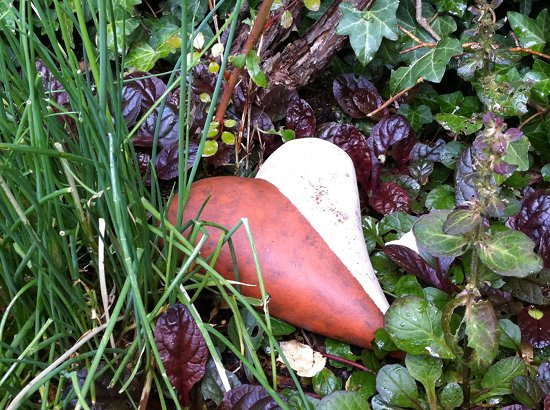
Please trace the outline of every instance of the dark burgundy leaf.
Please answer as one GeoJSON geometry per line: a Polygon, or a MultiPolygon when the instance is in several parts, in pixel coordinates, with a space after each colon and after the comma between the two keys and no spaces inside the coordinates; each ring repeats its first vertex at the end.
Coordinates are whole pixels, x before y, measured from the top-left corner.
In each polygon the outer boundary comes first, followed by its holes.
{"type": "Polygon", "coordinates": [[[455,180],[455,190],[456,204],[460,205],[466,202],[471,201],[477,198],[477,193],[474,186],[474,175],[475,173],[473,165],[475,160],[472,153],[472,148],[469,147],[464,149],[456,163],[455,180]]]}
{"type": "Polygon", "coordinates": [[[122,105],[122,114],[127,126],[130,127],[135,124],[139,115],[141,111],[142,97],[143,99],[141,92],[135,87],[123,87],[121,99],[122,105]]]}
{"type": "Polygon", "coordinates": [[[544,231],[540,238],[539,244],[538,253],[542,258],[543,260],[543,264],[544,268],[549,269],[550,269],[550,230],[545,230],[547,231],[544,231]]]}
{"type": "Polygon", "coordinates": [[[493,171],[498,174],[503,175],[510,174],[514,172],[518,167],[519,166],[515,165],[509,164],[503,161],[499,161],[501,162],[496,162],[493,166],[493,171]]]}
{"type": "Polygon", "coordinates": [[[205,93],[209,95],[213,94],[216,85],[217,79],[217,75],[210,72],[208,66],[204,64],[199,64],[193,68],[192,73],[192,88],[194,93],[199,95],[205,93]]]}
{"type": "Polygon", "coordinates": [[[372,139],[373,143],[374,153],[377,158],[383,155],[385,155],[390,147],[400,141],[411,137],[413,133],[406,117],[399,115],[393,115],[384,118],[373,127],[369,138],[372,139]]]}
{"type": "Polygon", "coordinates": [[[317,137],[330,141],[344,150],[351,158],[353,162],[358,182],[363,186],[365,190],[369,189],[373,169],[371,152],[366,139],[362,133],[354,126],[331,122],[323,124],[317,129],[317,137]]]}
{"type": "Polygon", "coordinates": [[[544,408],[545,410],[550,409],[550,393],[548,393],[544,401],[544,408]]]}
{"type": "MultiPolygon", "coordinates": [[[[158,178],[164,180],[169,180],[178,176],[178,164],[179,160],[178,149],[178,142],[175,142],[166,146],[159,152],[155,159],[155,166],[158,178]]],[[[192,167],[195,159],[198,147],[194,142],[190,142],[188,149],[188,158],[187,167],[188,169],[192,167]]]]}
{"type": "Polygon", "coordinates": [[[292,100],[287,110],[286,123],[287,128],[295,131],[296,138],[312,137],[315,135],[316,123],[314,111],[305,100],[299,98],[292,100]]]}
{"type": "MultiPolygon", "coordinates": [[[[524,406],[520,404],[512,404],[514,405],[509,405],[502,407],[501,406],[501,410],[531,410],[531,408],[524,406]]],[[[483,408],[484,407],[480,408],[483,409],[483,408]]]]}
{"type": "Polygon", "coordinates": [[[181,89],[177,88],[171,92],[167,97],[167,100],[166,98],[167,103],[171,105],[179,110],[181,97],[181,89]]]}
{"type": "Polygon", "coordinates": [[[259,108],[261,109],[270,117],[272,121],[278,121],[285,117],[288,105],[294,99],[298,97],[297,92],[282,84],[272,84],[266,89],[262,88],[257,91],[259,99],[259,108]]]}
{"type": "Polygon", "coordinates": [[[481,295],[487,298],[494,308],[497,313],[504,317],[511,315],[517,315],[523,307],[523,304],[513,297],[512,294],[504,290],[495,288],[486,283],[482,283],[479,288],[481,295]]]}
{"type": "Polygon", "coordinates": [[[550,227],[550,194],[546,191],[537,191],[524,198],[520,211],[518,215],[508,220],[507,225],[513,228],[520,230],[533,239],[538,246],[544,233],[548,231],[550,227]]]}
{"type": "Polygon", "coordinates": [[[440,161],[440,156],[441,152],[445,149],[446,145],[445,141],[441,139],[438,139],[433,147],[422,143],[415,143],[410,153],[410,161],[412,162],[416,161],[423,160],[434,162],[440,161]]]}
{"type": "Polygon", "coordinates": [[[251,114],[251,121],[253,128],[258,129],[265,132],[272,130],[274,127],[273,123],[270,117],[263,111],[259,109],[253,108],[251,114]]]}
{"type": "MultiPolygon", "coordinates": [[[[336,100],[344,112],[353,118],[361,119],[366,118],[369,113],[379,108],[384,102],[375,86],[368,80],[364,77],[357,78],[354,74],[344,74],[337,77],[333,83],[333,93],[336,100]]],[[[386,108],[372,118],[379,119],[386,116],[390,113],[386,108]]]]}
{"type": "MultiPolygon", "coordinates": [[[[171,105],[166,104],[163,109],[159,128],[158,139],[159,145],[161,148],[178,140],[179,136],[179,119],[176,110],[171,105]]],[[[152,113],[148,116],[143,124],[139,128],[136,136],[138,141],[151,141],[151,146],[154,139],[154,134],[160,107],[156,107],[152,113]]],[[[135,138],[132,143],[137,144],[135,138]]]]}
{"type": "Polygon", "coordinates": [[[444,273],[439,269],[435,269],[430,265],[417,253],[411,249],[401,245],[386,245],[384,248],[384,253],[397,264],[408,272],[413,274],[423,281],[449,294],[460,290],[457,286],[450,282],[444,273]]]}
{"type": "Polygon", "coordinates": [[[204,376],[208,354],[206,343],[196,323],[185,306],[179,303],[169,307],[166,313],[162,314],[157,321],[155,329],[155,339],[161,359],[171,383],[178,391],[178,398],[183,405],[190,405],[189,393],[193,386],[204,376]]]}
{"type": "Polygon", "coordinates": [[[535,308],[532,306],[527,306],[518,314],[518,325],[521,329],[522,339],[534,347],[540,349],[550,346],[550,307],[545,307],[535,308]]]}
{"type": "Polygon", "coordinates": [[[151,151],[148,149],[146,149],[135,147],[136,157],[140,172],[142,176],[145,176],[149,169],[149,165],[151,158],[151,151]]]}
{"type": "Polygon", "coordinates": [[[272,397],[268,393],[262,385],[249,385],[245,384],[225,392],[224,398],[218,407],[218,410],[273,410],[280,409],[280,407],[272,397]]]}
{"type": "Polygon", "coordinates": [[[386,215],[398,211],[410,212],[410,198],[406,190],[405,190],[395,183],[389,182],[383,182],[369,199],[369,205],[377,212],[383,215],[386,215]]]}
{"type": "Polygon", "coordinates": [[[246,82],[242,81],[240,81],[235,88],[232,99],[234,108],[237,112],[242,112],[243,109],[245,105],[247,99],[247,95],[246,82]]]}
{"type": "Polygon", "coordinates": [[[161,95],[165,92],[166,86],[163,81],[147,72],[135,71],[124,76],[125,83],[123,87],[123,96],[127,88],[132,88],[139,92],[142,95],[141,104],[142,113],[146,111],[151,107],[153,103],[159,99],[161,95]]]}
{"type": "Polygon", "coordinates": [[[547,360],[540,365],[537,372],[536,379],[545,394],[550,394],[550,360],[547,360]]]}
{"type": "Polygon", "coordinates": [[[394,144],[391,151],[391,155],[394,159],[397,165],[402,167],[409,163],[410,159],[410,154],[412,150],[417,142],[416,135],[412,131],[409,137],[394,144]]]}
{"type": "Polygon", "coordinates": [[[51,100],[53,100],[57,105],[62,106],[68,105],[70,101],[68,93],[65,90],[61,83],[54,75],[41,59],[37,59],[35,63],[37,72],[38,75],[42,77],[42,82],[44,90],[51,100]]]}

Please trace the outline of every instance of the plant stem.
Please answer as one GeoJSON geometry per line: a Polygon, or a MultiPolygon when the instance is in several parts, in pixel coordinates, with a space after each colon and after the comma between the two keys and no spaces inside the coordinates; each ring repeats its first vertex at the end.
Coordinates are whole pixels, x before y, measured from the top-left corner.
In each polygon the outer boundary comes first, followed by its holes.
{"type": "MultiPolygon", "coordinates": [[[[260,8],[256,19],[241,53],[246,55],[255,45],[263,31],[265,23],[270,12],[271,6],[273,4],[273,0],[264,0],[260,8]]],[[[221,123],[222,122],[234,91],[239,79],[241,69],[234,67],[232,71],[226,88],[225,88],[220,101],[218,105],[214,120],[221,123]]]]}

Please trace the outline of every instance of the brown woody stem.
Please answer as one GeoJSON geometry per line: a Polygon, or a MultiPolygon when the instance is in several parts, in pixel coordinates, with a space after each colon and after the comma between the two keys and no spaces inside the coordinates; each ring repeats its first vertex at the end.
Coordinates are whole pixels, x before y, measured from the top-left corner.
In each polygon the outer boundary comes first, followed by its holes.
{"type": "Polygon", "coordinates": [[[371,117],[375,115],[386,108],[390,105],[396,100],[405,94],[413,89],[424,81],[425,80],[421,77],[417,80],[416,84],[401,91],[397,94],[389,99],[383,104],[375,110],[367,114],[367,117],[371,117]]]}
{"type": "MultiPolygon", "coordinates": [[[[261,5],[256,19],[241,53],[246,55],[253,48],[260,37],[263,31],[265,23],[269,15],[273,0],[264,0],[261,5]]],[[[214,120],[221,123],[223,121],[227,108],[228,107],[235,88],[238,82],[241,69],[234,66],[226,87],[224,90],[219,104],[218,104],[214,120]]]]}

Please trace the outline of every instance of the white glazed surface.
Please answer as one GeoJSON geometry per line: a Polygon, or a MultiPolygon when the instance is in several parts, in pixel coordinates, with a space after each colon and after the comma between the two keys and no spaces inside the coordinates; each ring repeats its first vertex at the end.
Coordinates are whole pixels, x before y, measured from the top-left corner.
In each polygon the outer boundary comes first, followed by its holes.
{"type": "Polygon", "coordinates": [[[362,286],[373,301],[383,313],[390,307],[377,279],[370,260],[363,236],[358,192],[355,171],[351,159],[342,149],[327,141],[315,138],[301,138],[286,143],[272,154],[263,165],[256,176],[273,184],[297,207],[312,226],[316,229],[332,251],[337,255],[362,286]]]}

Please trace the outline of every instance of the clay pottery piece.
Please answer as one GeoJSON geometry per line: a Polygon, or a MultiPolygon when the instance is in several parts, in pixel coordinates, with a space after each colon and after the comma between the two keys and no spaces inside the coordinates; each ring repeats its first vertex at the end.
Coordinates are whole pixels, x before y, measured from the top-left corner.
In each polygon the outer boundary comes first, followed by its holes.
{"type": "MultiPolygon", "coordinates": [[[[304,138],[286,143],[267,159],[256,179],[235,177],[217,177],[200,180],[193,184],[184,212],[184,221],[195,219],[202,207],[200,219],[214,222],[229,229],[236,225],[242,218],[248,218],[259,260],[266,291],[270,295],[269,308],[271,315],[292,324],[316,333],[364,347],[370,347],[376,329],[383,327],[383,313],[388,309],[388,303],[379,285],[371,265],[363,238],[355,173],[351,159],[339,148],[324,140],[304,138]]],[[[237,259],[239,277],[235,278],[232,257],[228,247],[223,247],[215,267],[225,278],[256,285],[258,281],[251,246],[244,229],[240,227],[232,237],[237,259]]],[[[200,252],[204,258],[216,248],[221,233],[217,228],[207,227],[210,237],[200,252]]],[[[260,298],[260,291],[258,286],[241,286],[243,295],[260,298]]],[[[177,213],[177,196],[169,208],[169,219],[174,224],[177,213]]]]}

